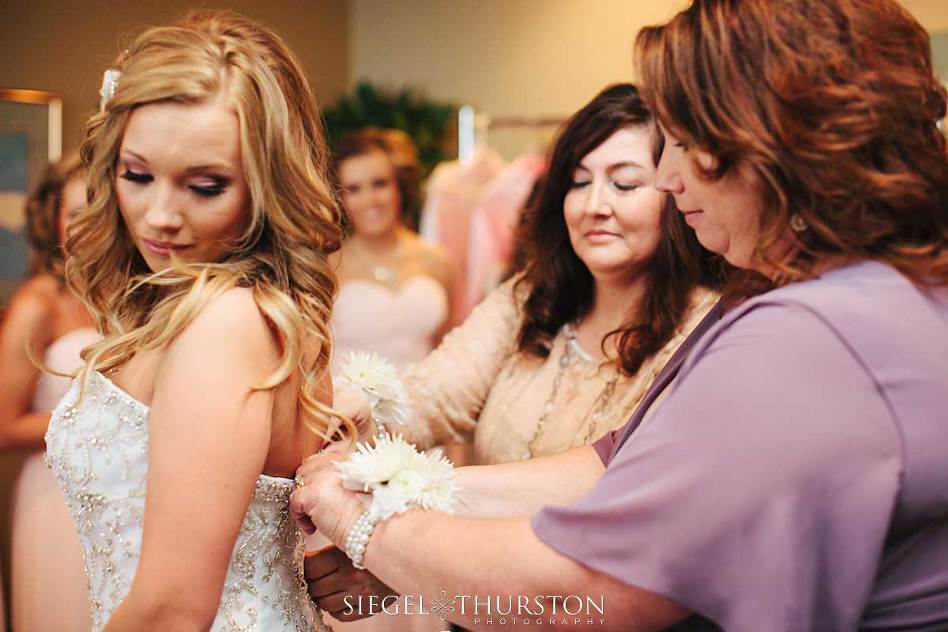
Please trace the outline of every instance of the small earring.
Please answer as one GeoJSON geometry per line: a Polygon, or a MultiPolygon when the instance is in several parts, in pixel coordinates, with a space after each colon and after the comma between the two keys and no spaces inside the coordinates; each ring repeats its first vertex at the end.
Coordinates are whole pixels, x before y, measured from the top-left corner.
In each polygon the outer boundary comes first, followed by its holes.
{"type": "Polygon", "coordinates": [[[789,224],[792,230],[798,233],[806,231],[808,229],[808,225],[804,219],[797,213],[793,213],[790,217],[789,224]]]}

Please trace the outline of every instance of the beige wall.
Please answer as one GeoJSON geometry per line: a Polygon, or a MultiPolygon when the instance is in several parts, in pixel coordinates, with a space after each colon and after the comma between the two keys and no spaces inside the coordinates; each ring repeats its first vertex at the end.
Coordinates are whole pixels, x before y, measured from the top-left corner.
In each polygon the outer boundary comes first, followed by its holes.
{"type": "Polygon", "coordinates": [[[948,31],[948,3],[944,0],[901,0],[901,4],[907,8],[929,31],[948,31]]]}
{"type": "Polygon", "coordinates": [[[333,102],[346,88],[348,80],[347,0],[221,0],[203,3],[183,0],[136,0],[130,3],[111,0],[3,0],[0,15],[3,33],[0,45],[0,87],[28,88],[55,91],[63,96],[64,149],[77,147],[82,120],[97,104],[102,72],[118,52],[122,36],[148,25],[167,23],[188,8],[199,6],[230,8],[268,23],[284,36],[307,69],[321,103],[333,102]]]}
{"type": "MultiPolygon", "coordinates": [[[[363,78],[394,86],[419,86],[431,96],[459,103],[469,103],[494,115],[561,115],[573,112],[609,82],[628,81],[632,77],[631,50],[634,35],[641,26],[663,21],[687,4],[685,0],[455,0],[350,0],[350,52],[352,80],[363,78]]],[[[930,31],[948,29],[948,0],[905,0],[905,4],[930,31]]]]}
{"type": "Polygon", "coordinates": [[[353,79],[364,78],[385,84],[419,86],[433,97],[474,105],[495,115],[562,115],[574,111],[606,84],[630,79],[632,36],[641,25],[663,21],[684,3],[671,0],[644,2],[624,0],[456,0],[436,3],[429,0],[351,0],[350,59],[353,79]]]}

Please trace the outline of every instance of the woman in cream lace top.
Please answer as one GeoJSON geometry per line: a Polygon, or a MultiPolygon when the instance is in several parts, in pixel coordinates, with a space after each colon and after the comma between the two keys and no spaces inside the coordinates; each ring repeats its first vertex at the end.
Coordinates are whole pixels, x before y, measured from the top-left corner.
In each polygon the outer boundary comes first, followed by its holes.
{"type": "Polygon", "coordinates": [[[527,212],[519,237],[526,260],[517,276],[496,290],[424,360],[409,366],[403,374],[416,413],[411,427],[404,430],[405,436],[424,447],[455,441],[474,443],[476,463],[506,462],[554,453],[593,441],[623,425],[658,372],[684,339],[718,299],[711,285],[711,265],[674,206],[651,186],[662,141],[635,88],[626,84],[607,88],[568,121],[561,130],[552,156],[550,171],[537,204],[527,212]]]}
{"type": "Polygon", "coordinates": [[[624,374],[616,363],[591,356],[566,327],[555,338],[548,358],[537,358],[518,351],[516,335],[523,323],[522,299],[516,298],[511,281],[494,291],[463,324],[448,335],[440,347],[421,362],[410,366],[405,376],[415,414],[414,424],[403,433],[414,442],[425,447],[451,442],[474,442],[475,460],[479,464],[501,463],[550,454],[595,441],[606,433],[622,427],[658,373],[683,340],[718,300],[716,292],[696,287],[682,323],[671,338],[631,376],[624,374]]]}

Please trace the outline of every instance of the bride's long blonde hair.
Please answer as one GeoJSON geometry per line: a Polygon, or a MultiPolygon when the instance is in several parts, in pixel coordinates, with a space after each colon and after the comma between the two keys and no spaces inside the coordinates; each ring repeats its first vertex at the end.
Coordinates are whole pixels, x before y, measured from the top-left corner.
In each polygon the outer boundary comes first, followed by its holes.
{"type": "MultiPolygon", "coordinates": [[[[223,11],[192,12],[174,26],[151,28],[139,36],[114,64],[121,73],[116,90],[101,112],[90,118],[81,154],[88,168],[90,205],[74,224],[66,249],[72,254],[66,268],[67,281],[92,310],[105,339],[83,351],[82,384],[92,371],[105,371],[120,366],[140,351],[161,347],[179,334],[210,301],[232,287],[247,287],[278,338],[282,354],[278,369],[257,389],[272,389],[298,372],[298,398],[303,422],[320,435],[327,436],[333,411],[317,399],[317,384],[328,370],[331,351],[329,318],[337,281],[327,259],[341,244],[340,212],[327,180],[327,158],[316,102],[298,61],[275,33],[237,14],[223,11]],[[201,103],[222,94],[239,118],[241,155],[251,200],[249,226],[224,260],[216,262],[179,264],[152,274],[138,252],[121,217],[115,190],[117,156],[130,113],[137,107],[154,102],[201,103]],[[312,364],[303,348],[318,350],[312,364]]],[[[348,433],[355,429],[345,420],[348,433]]]]}

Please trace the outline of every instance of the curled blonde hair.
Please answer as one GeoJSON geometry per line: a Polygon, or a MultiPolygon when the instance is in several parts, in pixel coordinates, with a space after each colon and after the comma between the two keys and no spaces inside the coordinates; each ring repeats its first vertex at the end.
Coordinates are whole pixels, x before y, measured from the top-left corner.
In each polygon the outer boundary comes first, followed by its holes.
{"type": "MultiPolygon", "coordinates": [[[[328,372],[331,350],[329,319],[337,282],[327,256],[341,247],[340,210],[327,182],[327,158],[316,101],[298,61],[275,32],[230,11],[192,12],[173,26],[151,28],[140,35],[114,64],[122,73],[115,92],[102,111],[89,119],[81,153],[89,174],[90,206],[76,221],[68,242],[67,280],[94,314],[106,339],[84,350],[83,385],[92,371],[107,371],[123,364],[140,351],[158,348],[175,338],[210,301],[232,287],[250,287],[257,306],[267,318],[281,346],[282,358],[276,371],[256,390],[272,389],[299,371],[298,399],[303,423],[325,438],[331,433],[332,410],[316,398],[317,383],[328,372]],[[238,116],[242,159],[250,195],[251,222],[222,262],[177,263],[170,268],[151,274],[120,216],[115,189],[117,159],[127,120],[134,109],[153,102],[203,103],[222,94],[238,116]],[[304,364],[304,344],[319,350],[311,367],[304,364]]],[[[349,436],[355,433],[350,421],[342,420],[349,436]]]]}

